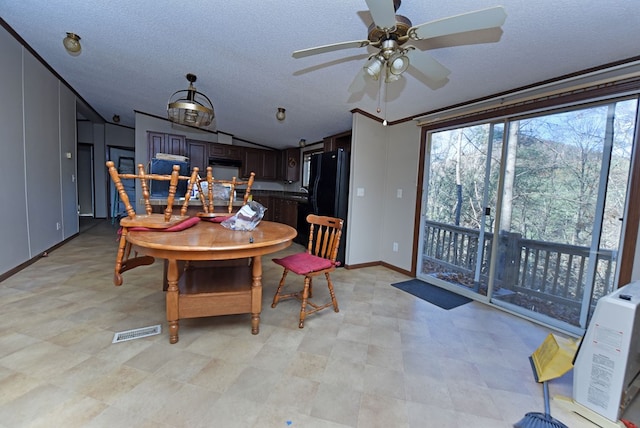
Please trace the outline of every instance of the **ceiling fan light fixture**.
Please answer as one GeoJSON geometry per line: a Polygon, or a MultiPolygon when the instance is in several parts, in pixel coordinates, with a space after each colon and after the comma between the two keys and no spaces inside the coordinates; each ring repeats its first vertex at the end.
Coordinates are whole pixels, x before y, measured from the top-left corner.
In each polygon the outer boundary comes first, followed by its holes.
{"type": "Polygon", "coordinates": [[[168,118],[172,122],[184,125],[202,127],[210,125],[215,117],[214,108],[209,98],[205,95],[197,91],[193,84],[198,78],[193,74],[187,74],[186,77],[190,83],[188,89],[184,90],[179,90],[172,94],[168,102],[167,112],[168,118]]]}
{"type": "Polygon", "coordinates": [[[390,73],[397,76],[401,75],[405,71],[406,71],[410,64],[409,59],[403,52],[401,52],[391,57],[388,62],[388,66],[390,73]]]}
{"type": "Polygon", "coordinates": [[[378,80],[383,67],[385,63],[384,58],[382,58],[378,55],[374,55],[368,59],[363,68],[366,74],[370,76],[374,80],[378,80]]]}
{"type": "Polygon", "coordinates": [[[390,69],[388,66],[385,78],[385,83],[389,83],[394,82],[400,79],[400,74],[393,74],[390,69]]]}
{"type": "MultiPolygon", "coordinates": [[[[292,55],[294,59],[346,49],[368,47],[377,48],[378,52],[370,56],[347,90],[351,93],[358,93],[364,91],[368,79],[378,80],[383,71],[386,82],[395,81],[411,66],[434,82],[445,82],[450,71],[436,60],[427,55],[422,58],[413,54],[416,48],[405,44],[410,40],[425,40],[451,36],[453,43],[446,42],[446,46],[459,44],[452,38],[459,34],[490,29],[500,30],[507,16],[503,6],[496,6],[413,25],[410,19],[397,13],[402,0],[365,0],[373,21],[368,27],[367,39],[336,43],[295,51],[292,55]]],[[[474,44],[475,40],[466,40],[461,44],[474,44]]],[[[487,40],[491,42],[498,40],[487,40]]]]}
{"type": "Polygon", "coordinates": [[[67,31],[66,36],[63,40],[63,44],[66,50],[72,55],[77,55],[80,53],[81,49],[80,41],[81,37],[74,33],[68,32],[67,31]]]}

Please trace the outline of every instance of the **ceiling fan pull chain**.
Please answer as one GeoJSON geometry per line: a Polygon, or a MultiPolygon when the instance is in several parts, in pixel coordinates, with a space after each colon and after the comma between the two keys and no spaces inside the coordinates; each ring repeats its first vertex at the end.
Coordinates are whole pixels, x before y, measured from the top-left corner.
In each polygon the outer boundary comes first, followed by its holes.
{"type": "Polygon", "coordinates": [[[378,113],[382,112],[381,111],[380,105],[381,99],[382,79],[379,79],[379,87],[378,94],[377,107],[376,112],[378,113]]]}
{"type": "Polygon", "coordinates": [[[384,113],[384,119],[382,123],[382,125],[386,127],[388,123],[387,122],[386,118],[387,108],[387,101],[388,95],[387,97],[388,87],[388,83],[386,78],[385,81],[385,91],[384,98],[385,96],[384,102],[385,106],[384,113]]]}

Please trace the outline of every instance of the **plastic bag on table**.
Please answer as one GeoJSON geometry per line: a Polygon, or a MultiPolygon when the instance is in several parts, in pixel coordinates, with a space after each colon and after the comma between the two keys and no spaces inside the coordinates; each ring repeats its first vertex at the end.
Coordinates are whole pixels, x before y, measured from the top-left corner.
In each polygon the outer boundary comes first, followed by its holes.
{"type": "Polygon", "coordinates": [[[214,183],[212,191],[213,195],[213,199],[216,200],[228,201],[230,198],[230,194],[231,190],[229,186],[221,185],[223,184],[214,183]]]}
{"type": "Polygon", "coordinates": [[[251,201],[246,204],[234,215],[221,222],[221,225],[227,229],[245,231],[250,231],[255,229],[263,217],[266,209],[263,205],[255,201],[251,201]]]}

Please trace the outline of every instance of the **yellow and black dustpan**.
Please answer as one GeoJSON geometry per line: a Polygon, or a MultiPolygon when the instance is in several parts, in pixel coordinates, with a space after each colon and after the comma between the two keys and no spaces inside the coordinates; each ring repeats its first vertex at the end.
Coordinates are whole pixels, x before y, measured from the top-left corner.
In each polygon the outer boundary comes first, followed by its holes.
{"type": "Polygon", "coordinates": [[[577,349],[577,343],[568,339],[564,339],[557,337],[550,333],[542,344],[529,358],[536,382],[543,384],[544,401],[545,409],[544,413],[536,412],[529,412],[518,422],[514,424],[514,428],[568,428],[567,426],[550,415],[549,392],[548,381],[563,375],[573,367],[573,359],[577,349]]]}

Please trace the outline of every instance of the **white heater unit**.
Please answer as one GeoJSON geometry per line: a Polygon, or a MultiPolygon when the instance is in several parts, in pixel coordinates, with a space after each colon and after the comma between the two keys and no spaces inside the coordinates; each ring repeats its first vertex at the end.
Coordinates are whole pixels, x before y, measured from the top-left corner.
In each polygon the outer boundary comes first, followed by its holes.
{"type": "MultiPolygon", "coordinates": [[[[573,379],[573,400],[577,405],[576,413],[583,414],[579,409],[587,409],[605,418],[615,424],[619,423],[620,418],[627,406],[639,391],[640,355],[640,281],[635,281],[598,300],[595,311],[575,357],[573,379]]],[[[589,419],[589,415],[582,414],[589,419]]]]}

